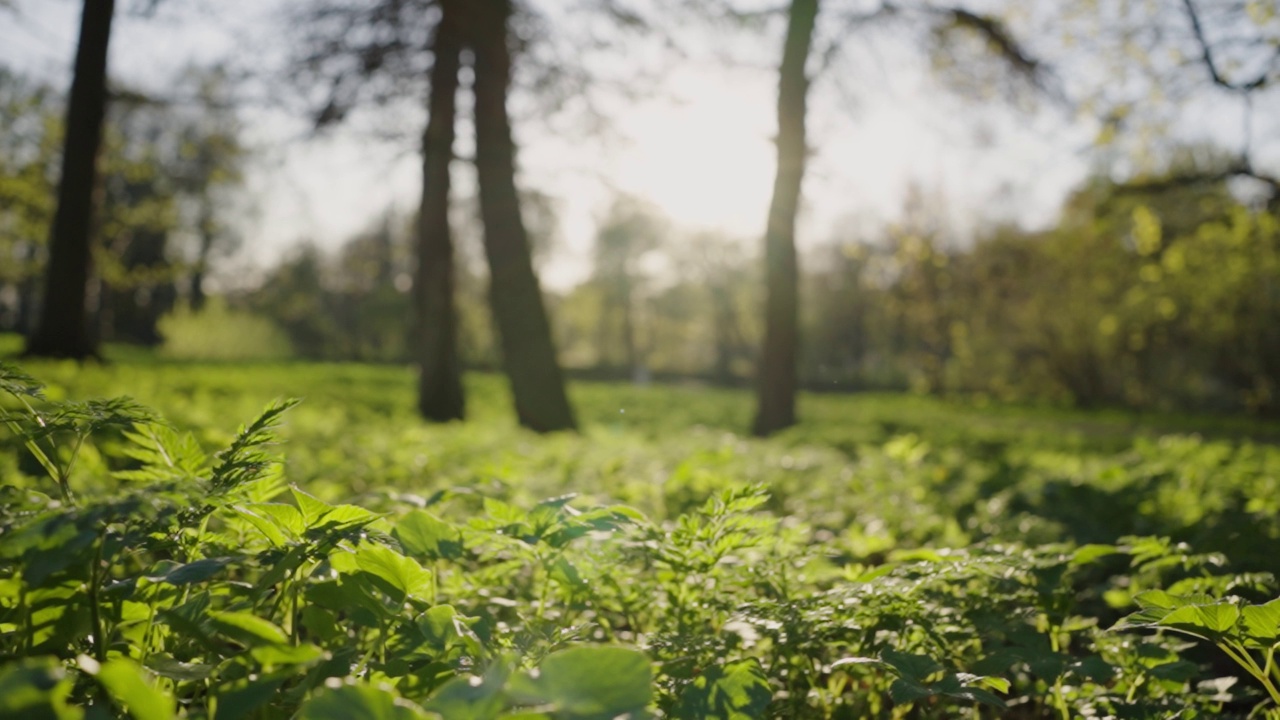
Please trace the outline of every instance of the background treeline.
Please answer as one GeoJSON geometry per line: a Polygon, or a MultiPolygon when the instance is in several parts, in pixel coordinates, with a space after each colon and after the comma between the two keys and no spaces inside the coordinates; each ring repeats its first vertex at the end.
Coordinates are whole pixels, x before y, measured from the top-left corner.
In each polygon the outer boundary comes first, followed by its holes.
{"type": "MultiPolygon", "coordinates": [[[[948,234],[941,218],[942,199],[918,192],[908,202],[904,222],[866,237],[836,237],[804,253],[802,383],[814,390],[908,389],[1093,406],[1242,410],[1275,415],[1280,405],[1280,226],[1273,211],[1239,201],[1222,181],[1118,186],[1098,179],[1073,193],[1054,228],[1036,232],[997,226],[965,239],[948,234]]],[[[601,378],[687,378],[727,384],[748,383],[761,333],[759,263],[742,240],[673,230],[655,211],[625,198],[606,216],[599,230],[590,277],[550,301],[563,360],[572,371],[601,378]]],[[[270,318],[284,331],[297,354],[311,358],[401,361],[407,359],[403,319],[410,313],[408,221],[385,221],[331,255],[305,247],[273,270],[261,289],[233,299],[236,306],[270,318]]],[[[464,262],[459,275],[463,354],[469,366],[492,367],[497,361],[484,306],[485,281],[476,262],[464,262]]]]}
{"type": "MultiPolygon", "coordinates": [[[[238,244],[232,218],[242,210],[243,164],[247,158],[236,113],[226,102],[227,77],[217,68],[182,71],[176,83],[184,102],[161,100],[118,87],[113,89],[96,192],[103,208],[95,232],[105,240],[94,247],[89,303],[91,327],[98,340],[154,346],[161,345],[160,319],[176,307],[180,296],[188,307],[199,309],[205,305],[210,264],[230,254],[238,244]]],[[[63,143],[63,98],[56,90],[0,68],[0,259],[0,330],[30,334],[38,316],[63,143]]]]}
{"type": "MultiPolygon", "coordinates": [[[[1280,411],[1280,234],[1273,205],[1245,200],[1248,188],[1230,184],[1213,149],[1184,149],[1166,174],[1124,186],[1096,178],[1069,197],[1054,228],[1036,232],[996,226],[963,238],[946,227],[945,199],[916,190],[896,225],[835,236],[802,250],[801,382],[814,390],[900,389],[1095,406],[1243,410],[1274,416],[1280,411]]],[[[181,106],[116,91],[103,166],[103,236],[112,239],[97,250],[92,326],[103,340],[157,346],[174,355],[223,356],[245,347],[262,356],[395,362],[411,361],[412,218],[392,212],[333,252],[302,244],[247,288],[225,293],[203,313],[207,264],[235,247],[234,220],[244,154],[235,113],[219,101],[223,78],[209,71],[184,76],[191,100],[181,106]]],[[[749,382],[762,334],[762,278],[755,242],[674,228],[655,208],[621,196],[600,220],[586,280],[547,297],[562,361],[571,372],[602,378],[692,379],[729,385],[749,382]]],[[[11,74],[0,75],[0,317],[0,331],[28,332],[38,299],[61,135],[57,93],[11,74]]],[[[468,367],[497,368],[474,201],[463,201],[453,211],[460,252],[456,277],[462,359],[468,367]]],[[[555,203],[527,192],[523,205],[539,263],[556,253],[555,203]]]]}

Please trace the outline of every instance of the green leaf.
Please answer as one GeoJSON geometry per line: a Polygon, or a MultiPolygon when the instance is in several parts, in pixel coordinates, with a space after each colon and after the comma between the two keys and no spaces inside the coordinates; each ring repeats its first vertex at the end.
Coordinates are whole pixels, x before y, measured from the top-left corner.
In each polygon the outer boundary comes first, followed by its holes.
{"type": "Polygon", "coordinates": [[[1210,596],[1201,594],[1176,595],[1160,590],[1152,590],[1141,593],[1133,599],[1142,608],[1160,608],[1173,610],[1191,605],[1211,605],[1218,601],[1210,596]]]}
{"type": "Polygon", "coordinates": [[[584,645],[557,652],[546,657],[535,671],[515,677],[511,685],[511,694],[522,701],[533,704],[550,704],[562,715],[579,720],[597,719],[608,720],[622,714],[644,711],[652,699],[652,676],[649,658],[643,653],[629,648],[584,645]]]}
{"type": "Polygon", "coordinates": [[[334,506],[308,527],[312,532],[334,532],[348,530],[368,525],[378,520],[381,516],[358,506],[346,504],[334,506]]]}
{"type": "Polygon", "coordinates": [[[423,510],[415,510],[407,514],[396,523],[393,534],[408,554],[433,559],[446,559],[453,560],[461,558],[464,554],[463,538],[460,530],[452,525],[423,510]]]}
{"type": "Polygon", "coordinates": [[[152,685],[141,666],[126,658],[117,658],[101,665],[91,658],[82,655],[78,659],[79,666],[87,673],[95,677],[115,702],[125,708],[135,720],[170,720],[174,717],[175,705],[172,696],[162,692],[152,685]]]}
{"type": "Polygon", "coordinates": [[[136,424],[134,429],[123,434],[130,444],[124,447],[125,455],[142,463],[142,469],[115,472],[114,476],[122,480],[147,482],[188,481],[197,479],[207,459],[195,437],[189,433],[181,434],[169,426],[157,423],[136,424]]]}
{"type": "Polygon", "coordinates": [[[1241,609],[1241,616],[1244,632],[1250,637],[1264,643],[1274,643],[1280,635],[1280,598],[1261,605],[1248,605],[1241,609]]]}
{"type": "Polygon", "coordinates": [[[750,659],[704,669],[684,690],[679,696],[674,715],[681,718],[704,718],[708,720],[754,720],[764,717],[772,696],[772,690],[757,661],[750,659]]]}
{"type": "Polygon", "coordinates": [[[424,595],[431,587],[432,574],[412,559],[404,556],[384,546],[372,543],[364,543],[358,549],[355,556],[357,567],[387,584],[391,590],[393,595],[398,594],[397,601],[402,601],[407,597],[426,599],[424,595]]]}
{"type": "Polygon", "coordinates": [[[212,676],[216,666],[207,664],[191,663],[185,663],[177,660],[170,655],[152,654],[147,658],[145,666],[156,675],[178,681],[202,681],[212,676]]]}
{"type": "MultiPolygon", "coordinates": [[[[274,547],[284,547],[289,543],[291,538],[296,538],[297,534],[291,531],[286,535],[284,527],[279,520],[261,509],[261,504],[257,507],[231,505],[230,509],[238,516],[248,522],[261,532],[274,547]]],[[[295,508],[289,507],[293,512],[298,513],[295,508]]]]}
{"type": "Polygon", "coordinates": [[[1085,678],[1098,682],[1106,682],[1116,675],[1118,669],[1098,656],[1094,655],[1084,658],[1069,665],[1067,669],[1079,677],[1085,678]]]}
{"type": "Polygon", "coordinates": [[[269,670],[278,666],[299,667],[309,667],[327,658],[329,654],[317,646],[307,644],[297,646],[281,645],[270,645],[254,647],[250,651],[250,656],[265,669],[269,670]]]}
{"type": "Polygon", "coordinates": [[[215,630],[250,647],[264,645],[287,645],[289,641],[288,636],[275,624],[251,614],[242,612],[225,612],[211,611],[207,615],[209,621],[215,630]]]}
{"type": "Polygon", "coordinates": [[[1151,608],[1173,610],[1182,605],[1180,598],[1161,590],[1149,590],[1141,593],[1134,598],[1135,603],[1142,609],[1149,609],[1151,608]]]}
{"type": "Polygon", "coordinates": [[[1183,660],[1179,660],[1161,664],[1151,668],[1147,672],[1155,678],[1181,683],[1185,683],[1199,675],[1200,667],[1194,663],[1183,660]]]}
{"type": "Polygon", "coordinates": [[[250,515],[265,519],[276,528],[276,533],[282,531],[287,538],[293,540],[300,539],[306,528],[302,512],[296,507],[281,503],[255,503],[246,505],[240,510],[240,514],[261,530],[275,543],[279,545],[285,545],[284,541],[277,542],[273,533],[265,528],[250,515]]]}
{"type": "Polygon", "coordinates": [[[308,528],[313,527],[329,512],[334,509],[333,505],[326,503],[303,491],[295,485],[291,485],[290,490],[303,519],[304,526],[308,528]]]}
{"type": "Polygon", "coordinates": [[[233,562],[236,558],[207,558],[171,567],[161,574],[147,577],[151,582],[164,583],[176,586],[181,586],[203,582],[211,578],[227,565],[233,562]]]}
{"type": "Polygon", "coordinates": [[[456,645],[461,644],[475,651],[479,651],[479,640],[460,614],[451,605],[440,605],[430,609],[417,619],[416,625],[428,645],[437,652],[443,652],[456,645]]]}
{"type": "Polygon", "coordinates": [[[323,581],[309,584],[305,591],[307,602],[319,607],[345,614],[351,620],[370,626],[377,626],[378,618],[385,610],[380,594],[375,591],[373,576],[366,573],[344,573],[335,581],[323,581]]]}
{"type": "Polygon", "coordinates": [[[1150,607],[1131,614],[1123,618],[1113,626],[1112,630],[1120,630],[1155,627],[1164,618],[1173,611],[1167,608],[1150,607]]]}
{"type": "Polygon", "coordinates": [[[340,685],[336,679],[330,679],[332,685],[321,691],[301,706],[295,717],[299,720],[413,720],[426,717],[416,706],[383,689],[361,684],[340,685]]]}
{"type": "Polygon", "coordinates": [[[933,692],[930,688],[913,678],[899,677],[890,686],[889,691],[891,699],[898,704],[909,703],[932,696],[933,692]]]}
{"type": "Polygon", "coordinates": [[[42,390],[43,385],[17,366],[0,360],[0,390],[15,396],[24,396],[39,399],[43,397],[42,390]]]}
{"type": "Polygon", "coordinates": [[[1164,617],[1157,624],[1162,627],[1167,627],[1196,635],[1207,636],[1211,638],[1219,637],[1231,630],[1241,615],[1240,609],[1234,605],[1226,602],[1222,602],[1209,605],[1191,605],[1178,608],[1164,617]]]}
{"type": "Polygon", "coordinates": [[[250,717],[252,713],[275,697],[287,677],[280,675],[261,678],[254,676],[236,681],[220,689],[216,695],[216,711],[213,720],[235,720],[250,717]]]}
{"type": "Polygon", "coordinates": [[[558,583],[574,590],[581,590],[586,588],[588,584],[574,564],[561,554],[548,568],[548,576],[558,583]]]}
{"type": "Polygon", "coordinates": [[[266,475],[275,464],[274,458],[264,452],[264,448],[278,441],[277,429],[285,412],[298,404],[298,399],[274,401],[253,423],[242,427],[228,449],[220,454],[219,461],[211,473],[210,487],[214,494],[225,494],[266,475]]]}
{"type": "Polygon", "coordinates": [[[896,680],[890,687],[890,695],[896,704],[914,702],[930,697],[937,696],[987,704],[1002,708],[1006,706],[1002,699],[990,692],[989,688],[1007,691],[1009,683],[999,678],[983,677],[965,673],[961,674],[949,674],[933,684],[926,684],[913,678],[903,677],[896,680]]]}
{"type": "Polygon", "coordinates": [[[504,662],[497,662],[481,677],[472,676],[455,678],[442,685],[423,707],[428,711],[439,715],[446,720],[494,720],[505,707],[502,694],[510,674],[509,666],[504,662]]]}
{"type": "Polygon", "coordinates": [[[902,677],[923,680],[928,676],[943,670],[943,666],[928,656],[924,655],[905,653],[893,650],[886,650],[881,653],[881,659],[899,673],[902,677]]]}
{"type": "Polygon", "coordinates": [[[982,687],[982,681],[987,679],[965,674],[949,675],[929,688],[933,695],[962,700],[970,703],[977,702],[1001,708],[1006,706],[1003,700],[988,690],[982,687]]]}
{"type": "Polygon", "coordinates": [[[962,673],[960,676],[964,681],[967,686],[983,688],[1003,693],[1008,693],[1011,685],[1010,681],[1002,677],[984,676],[969,676],[962,673]]]}
{"type": "Polygon", "coordinates": [[[1070,565],[1075,566],[1090,564],[1101,558],[1120,553],[1120,549],[1113,545],[1093,544],[1089,544],[1080,547],[1075,550],[1070,561],[1070,565]]]}

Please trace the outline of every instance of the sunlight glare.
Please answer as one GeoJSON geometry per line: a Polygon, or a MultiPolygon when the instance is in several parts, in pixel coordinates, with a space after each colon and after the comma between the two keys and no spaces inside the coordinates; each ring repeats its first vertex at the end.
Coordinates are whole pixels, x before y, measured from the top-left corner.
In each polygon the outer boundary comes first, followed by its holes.
{"type": "Polygon", "coordinates": [[[761,92],[765,85],[688,72],[676,85],[679,101],[652,100],[630,114],[624,131],[636,141],[618,154],[616,170],[620,189],[650,199],[675,222],[685,226],[718,230],[741,235],[760,234],[766,217],[775,162],[772,143],[773,125],[770,97],[761,92]]]}

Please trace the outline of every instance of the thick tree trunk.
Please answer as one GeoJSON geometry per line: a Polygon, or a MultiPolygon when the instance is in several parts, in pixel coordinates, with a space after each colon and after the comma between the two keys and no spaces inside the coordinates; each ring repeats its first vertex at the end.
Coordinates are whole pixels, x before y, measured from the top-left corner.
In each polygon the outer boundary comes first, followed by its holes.
{"type": "Polygon", "coordinates": [[[523,222],[515,182],[514,145],[506,104],[512,63],[507,42],[507,23],[511,13],[510,0],[470,0],[474,19],[476,160],[485,246],[490,272],[490,301],[500,341],[503,365],[510,382],[520,424],[536,431],[544,432],[576,428],[567,397],[538,280],[533,269],[527,232],[523,222]]]}
{"type": "Polygon", "coordinates": [[[438,423],[463,419],[465,406],[457,341],[457,317],[454,302],[454,255],[449,217],[450,191],[450,168],[453,152],[461,41],[455,0],[441,0],[442,16],[437,27],[434,42],[434,63],[431,73],[430,115],[423,142],[423,188],[417,228],[418,267],[414,287],[416,318],[415,346],[420,369],[418,407],[424,418],[438,423]]]}
{"type": "Polygon", "coordinates": [[[27,345],[26,354],[84,359],[96,355],[96,341],[89,328],[86,296],[92,261],[91,234],[93,227],[97,169],[107,98],[107,61],[114,0],[85,0],[66,122],[66,134],[57,207],[52,228],[43,302],[39,322],[27,345]]]}
{"type": "Polygon", "coordinates": [[[808,81],[805,70],[817,17],[819,0],[792,0],[780,74],[778,110],[777,168],[765,239],[766,282],[765,337],[757,378],[757,412],[753,427],[754,435],[766,436],[795,423],[795,398],[797,383],[798,327],[798,269],[794,235],[807,154],[805,121],[808,81]]]}

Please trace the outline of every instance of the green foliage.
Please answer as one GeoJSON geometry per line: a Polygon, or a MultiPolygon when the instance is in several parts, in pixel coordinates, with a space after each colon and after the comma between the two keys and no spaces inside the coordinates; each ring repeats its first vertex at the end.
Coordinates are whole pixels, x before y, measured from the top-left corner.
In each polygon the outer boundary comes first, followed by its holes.
{"type": "MultiPolygon", "coordinates": [[[[1103,416],[1074,440],[1061,431],[1086,419],[912,404],[910,400],[805,398],[821,421],[768,441],[750,441],[711,427],[736,414],[733,395],[594,386],[579,389],[592,423],[583,437],[534,438],[493,416],[468,426],[426,427],[412,422],[412,376],[398,369],[339,366],[134,366],[87,368],[47,364],[36,373],[58,380],[47,389],[13,366],[0,366],[10,436],[0,448],[0,715],[141,717],[602,718],[1119,717],[1245,717],[1273,687],[1278,600],[1269,574],[1228,574],[1223,553],[1245,570],[1268,570],[1276,536],[1274,448],[1191,438],[1138,439],[1116,453],[1103,416]],[[1191,633],[1224,645],[1256,681],[1224,682],[1215,658],[1175,633],[1191,633]],[[232,434],[224,419],[267,390],[309,395],[307,403],[276,402],[232,434]],[[131,401],[68,400],[113,385],[171,409],[172,426],[131,401]],[[1139,614],[1116,625],[1136,601],[1139,614]],[[287,442],[288,466],[274,451],[287,442]]],[[[476,377],[474,396],[496,393],[497,381],[476,377]]]]}
{"type": "Polygon", "coordinates": [[[1280,645],[1280,598],[1261,604],[1250,604],[1238,598],[1216,598],[1202,594],[1178,595],[1154,589],[1134,598],[1141,610],[1125,618],[1118,626],[1122,628],[1147,628],[1173,631],[1214,643],[1235,662],[1265,687],[1272,703],[1280,706],[1280,671],[1275,662],[1275,654],[1280,645]]]}
{"type": "Polygon", "coordinates": [[[198,312],[192,310],[183,304],[159,320],[158,327],[165,340],[160,352],[162,357],[177,360],[258,361],[281,360],[289,358],[293,353],[288,338],[270,320],[257,315],[229,308],[220,298],[214,298],[198,312]]]}

